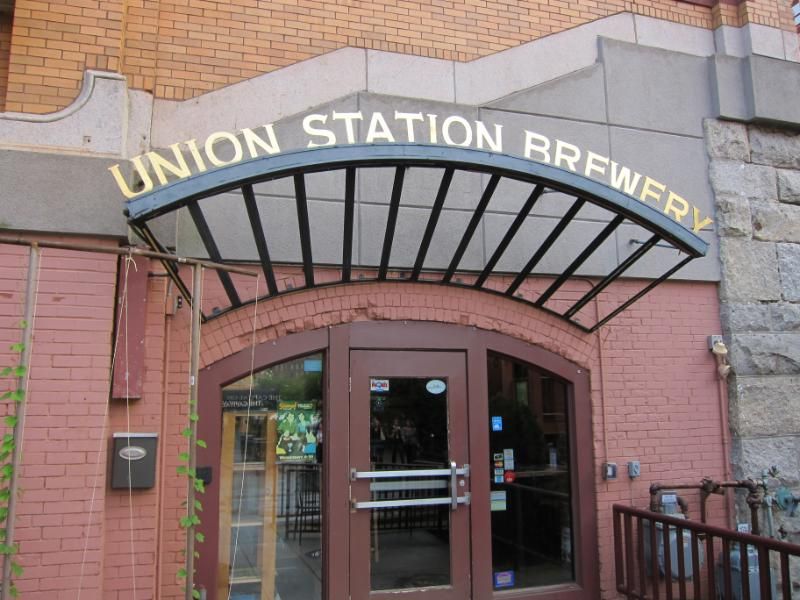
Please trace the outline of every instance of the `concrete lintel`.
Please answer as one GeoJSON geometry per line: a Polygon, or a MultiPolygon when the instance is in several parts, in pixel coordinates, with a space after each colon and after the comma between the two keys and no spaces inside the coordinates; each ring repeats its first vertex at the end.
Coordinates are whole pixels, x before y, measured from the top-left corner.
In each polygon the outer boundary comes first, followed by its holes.
{"type": "Polygon", "coordinates": [[[455,63],[456,101],[465,104],[481,105],[581,69],[595,63],[598,56],[597,38],[602,37],[635,42],[634,16],[629,13],[621,13],[552,35],[467,63],[455,63]]]}
{"type": "Polygon", "coordinates": [[[0,139],[5,147],[25,147],[84,153],[119,156],[124,154],[128,101],[125,77],[116,73],[87,70],[84,75],[83,85],[77,98],[71,105],[60,111],[43,115],[11,112],[0,113],[0,139]]]}
{"type": "Polygon", "coordinates": [[[704,57],[713,55],[715,51],[715,42],[713,32],[699,27],[691,26],[640,15],[634,15],[634,20],[636,32],[636,42],[640,45],[704,57]]]}
{"type": "Polygon", "coordinates": [[[195,138],[202,139],[216,131],[232,131],[274,122],[316,106],[367,88],[367,59],[365,49],[343,48],[338,50],[264,74],[183,102],[157,100],[154,106],[152,143],[154,147],[162,147],[176,142],[195,138]]]}
{"type": "Polygon", "coordinates": [[[454,71],[454,61],[367,50],[367,92],[402,97],[447,102],[455,102],[454,71]]]}

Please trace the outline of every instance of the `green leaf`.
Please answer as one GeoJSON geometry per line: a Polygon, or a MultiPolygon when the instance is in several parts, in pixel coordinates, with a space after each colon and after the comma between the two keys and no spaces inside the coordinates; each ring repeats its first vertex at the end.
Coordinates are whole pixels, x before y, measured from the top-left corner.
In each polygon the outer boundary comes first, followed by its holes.
{"type": "Polygon", "coordinates": [[[11,569],[13,574],[18,577],[22,575],[24,571],[22,567],[17,563],[12,561],[11,564],[11,569]]]}
{"type": "Polygon", "coordinates": [[[188,516],[184,516],[180,518],[179,523],[182,528],[187,528],[191,526],[191,518],[188,516]]]}
{"type": "Polygon", "coordinates": [[[203,511],[203,507],[201,501],[197,499],[195,499],[194,502],[194,506],[196,510],[201,512],[203,511]]]}
{"type": "Polygon", "coordinates": [[[181,452],[179,455],[179,460],[186,462],[190,461],[189,460],[189,453],[185,452],[181,452]]]}
{"type": "Polygon", "coordinates": [[[197,492],[204,493],[205,491],[205,486],[204,482],[200,479],[195,479],[194,482],[194,487],[197,492]]]}
{"type": "Polygon", "coordinates": [[[197,446],[201,447],[202,448],[207,448],[207,444],[204,440],[200,439],[199,438],[196,442],[197,446]]]}
{"type": "Polygon", "coordinates": [[[16,377],[21,377],[25,375],[27,370],[25,366],[21,365],[17,365],[19,366],[14,367],[14,373],[16,377]]]}
{"type": "Polygon", "coordinates": [[[15,427],[18,421],[18,418],[14,415],[7,415],[4,420],[4,421],[6,425],[7,426],[11,428],[15,427]]]}
{"type": "Polygon", "coordinates": [[[189,420],[192,422],[197,422],[199,419],[199,415],[195,413],[191,413],[189,416],[189,420]]]}
{"type": "Polygon", "coordinates": [[[176,467],[177,474],[182,475],[184,475],[188,473],[188,467],[184,465],[183,465],[176,467]]]}
{"type": "Polygon", "coordinates": [[[187,437],[191,437],[192,435],[192,429],[187,427],[188,428],[183,429],[181,433],[182,436],[187,437]]]}
{"type": "Polygon", "coordinates": [[[11,477],[13,473],[13,466],[10,464],[4,464],[0,470],[0,479],[6,479],[11,477]]]}
{"type": "Polygon", "coordinates": [[[200,543],[203,543],[205,539],[204,534],[200,532],[196,532],[195,537],[196,541],[200,543]]]}
{"type": "Polygon", "coordinates": [[[17,598],[19,594],[17,587],[13,584],[9,587],[9,591],[10,595],[14,598],[17,598]]]}
{"type": "Polygon", "coordinates": [[[184,568],[180,568],[177,573],[177,577],[181,579],[185,579],[187,574],[186,569],[184,568]]]}
{"type": "Polygon", "coordinates": [[[19,326],[22,329],[24,329],[28,327],[28,322],[24,319],[20,321],[19,326]]]}
{"type": "Polygon", "coordinates": [[[17,353],[21,353],[24,351],[25,345],[22,343],[15,343],[10,346],[10,350],[13,352],[17,353]]]}
{"type": "Polygon", "coordinates": [[[199,600],[200,598],[200,591],[196,589],[195,588],[192,592],[192,596],[195,600],[199,600]]]}
{"type": "Polygon", "coordinates": [[[13,368],[11,367],[6,367],[1,370],[0,371],[0,376],[5,377],[9,376],[13,372],[13,368]]]}

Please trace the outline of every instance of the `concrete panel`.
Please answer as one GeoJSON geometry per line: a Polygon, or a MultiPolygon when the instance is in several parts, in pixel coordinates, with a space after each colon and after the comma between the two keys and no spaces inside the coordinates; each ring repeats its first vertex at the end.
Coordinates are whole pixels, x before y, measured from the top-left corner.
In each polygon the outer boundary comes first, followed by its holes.
{"type": "Polygon", "coordinates": [[[116,161],[107,159],[6,150],[0,150],[0,223],[4,228],[69,233],[79,233],[127,237],[127,227],[123,212],[123,199],[108,169],[116,161]]]}
{"type": "Polygon", "coordinates": [[[725,55],[733,57],[743,57],[747,55],[747,50],[742,29],[740,28],[722,25],[714,30],[714,36],[716,48],[718,55],[725,55]]]}
{"type": "Polygon", "coordinates": [[[371,50],[367,50],[367,90],[374,93],[395,95],[401,97],[450,102],[455,101],[454,73],[454,62],[450,61],[371,50]]]}
{"type": "Polygon", "coordinates": [[[157,100],[154,106],[153,145],[159,147],[194,138],[203,139],[214,131],[235,131],[245,127],[254,127],[281,120],[286,117],[366,88],[366,51],[352,48],[343,48],[306,61],[300,62],[183,102],[157,100]]]}
{"type": "Polygon", "coordinates": [[[192,219],[187,209],[184,208],[177,211],[176,236],[176,253],[181,256],[201,258],[208,258],[208,255],[202,242],[192,219]]]}
{"type": "Polygon", "coordinates": [[[800,84],[800,64],[761,56],[753,56],[748,59],[754,103],[754,115],[756,119],[776,122],[793,126],[800,124],[800,104],[795,101],[800,84]]]}
{"type": "MultiPolygon", "coordinates": [[[[445,210],[441,213],[423,268],[444,270],[448,267],[458,245],[461,240],[472,215],[471,211],[457,210],[445,210]]],[[[483,227],[478,227],[472,241],[468,246],[459,266],[463,270],[477,270],[482,268],[485,263],[483,250],[484,244],[483,227]]]]}
{"type": "Polygon", "coordinates": [[[748,49],[748,54],[777,58],[778,59],[785,59],[785,51],[782,30],[758,24],[749,24],[742,27],[745,44],[748,49]]]}
{"type": "MultiPolygon", "coordinates": [[[[401,208],[398,215],[390,260],[390,267],[399,269],[410,270],[414,264],[430,213],[428,208],[401,208]]],[[[468,212],[447,210],[442,213],[424,267],[429,268],[443,269],[448,266],[453,252],[465,230],[470,216],[468,212]]],[[[388,206],[363,204],[359,207],[360,239],[360,260],[362,266],[379,266],[388,216],[388,206]]],[[[460,265],[461,269],[482,269],[482,234],[478,230],[460,265]]]]}
{"type": "MultiPolygon", "coordinates": [[[[575,220],[565,230],[534,270],[533,274],[560,274],[585,247],[589,240],[593,239],[604,227],[605,223],[575,220]]],[[[528,217],[494,269],[503,272],[518,272],[531,258],[558,222],[558,218],[528,217]]],[[[613,240],[607,240],[587,261],[579,271],[578,275],[605,275],[616,266],[616,255],[613,240]]],[[[491,256],[506,233],[514,219],[511,215],[486,214],[486,241],[487,257],[491,256]]],[[[582,210],[577,216],[582,217],[582,210]]]]}
{"type": "Polygon", "coordinates": [[[73,103],[61,111],[44,115],[36,115],[25,113],[0,112],[0,145],[7,147],[14,146],[62,149],[91,153],[119,156],[125,153],[128,99],[124,77],[114,73],[94,71],[86,71],[81,91],[73,103]]]}
{"type": "Polygon", "coordinates": [[[711,93],[709,83],[709,68],[706,59],[693,56],[604,39],[600,45],[607,81],[609,122],[618,125],[687,135],[702,136],[702,119],[711,114],[711,93]]]}
{"type": "Polygon", "coordinates": [[[605,123],[606,117],[605,86],[604,82],[603,65],[595,64],[557,79],[511,95],[489,104],[489,108],[532,114],[554,116],[567,119],[574,119],[605,123]]]}
{"type": "Polygon", "coordinates": [[[636,31],[636,41],[640,45],[696,55],[702,57],[713,55],[716,50],[714,40],[714,34],[710,31],[703,28],[680,24],[641,15],[634,15],[634,19],[636,31]]]}
{"type": "MultiPolygon", "coordinates": [[[[717,238],[714,231],[704,231],[699,234],[702,239],[709,243],[708,253],[705,257],[693,260],[674,275],[672,279],[683,280],[716,281],[720,280],[720,265],[719,252],[716,242],[717,238]]],[[[652,249],[632,267],[625,272],[624,277],[635,277],[654,278],[660,276],[681,261],[686,256],[673,249],[659,246],[652,249]]],[[[638,225],[624,224],[618,230],[616,236],[619,260],[621,262],[636,251],[642,243],[650,239],[653,234],[638,225]]]]}
{"type": "Polygon", "coordinates": [[[597,58],[597,36],[633,42],[636,38],[632,14],[622,13],[613,16],[597,20],[587,24],[494,54],[472,62],[455,64],[456,92],[456,101],[476,105],[489,102],[516,92],[562,76],[594,64],[597,58]]]}
{"type": "MultiPolygon", "coordinates": [[[[225,195],[202,202],[204,214],[224,259],[258,260],[251,227],[242,201],[234,195],[225,195]]],[[[295,198],[258,195],[257,201],[271,258],[275,262],[302,263],[302,258],[295,198]]],[[[315,261],[328,262],[339,262],[341,258],[341,247],[343,212],[341,203],[309,200],[309,209],[312,243],[312,255],[315,261]]],[[[178,239],[179,253],[194,256],[206,256],[205,251],[187,211],[181,211],[178,228],[178,239]]]]}
{"type": "MultiPolygon", "coordinates": [[[[525,130],[547,137],[554,147],[559,140],[578,147],[581,152],[591,151],[604,156],[609,156],[608,128],[603,125],[514,113],[491,109],[481,109],[480,117],[488,122],[503,124],[504,130],[504,153],[524,157],[525,130]]],[[[531,185],[504,180],[494,196],[489,208],[494,211],[517,212],[531,190],[531,185]]],[[[557,214],[547,209],[548,201],[540,201],[541,207],[537,205],[537,210],[544,210],[543,214],[557,214]]],[[[555,149],[551,148],[551,164],[555,164],[555,149]]],[[[561,161],[557,166],[568,169],[567,161],[561,161]]],[[[583,160],[578,160],[576,167],[585,164],[583,160]]],[[[602,218],[598,215],[590,215],[586,218],[602,218]]],[[[533,154],[533,160],[541,157],[537,154],[533,154]]]]}
{"type": "Polygon", "coordinates": [[[138,90],[128,90],[128,111],[127,136],[125,143],[125,157],[130,158],[142,154],[150,149],[150,131],[152,119],[153,98],[150,93],[138,90]]]}
{"type": "Polygon", "coordinates": [[[794,32],[784,31],[782,32],[784,43],[784,56],[787,61],[800,62],[800,41],[797,34],[794,32]]]}
{"type": "MultiPolygon", "coordinates": [[[[612,159],[667,186],[667,190],[672,191],[699,208],[702,217],[716,218],[712,191],[708,179],[708,160],[703,141],[694,138],[645,132],[612,127],[610,133],[612,159]]],[[[678,277],[714,281],[719,281],[720,273],[715,247],[717,243],[712,231],[703,236],[713,247],[706,258],[694,261],[680,273],[678,277]]],[[[652,264],[653,257],[639,263],[629,274],[652,276],[665,270],[658,260],[652,264]]],[[[630,236],[618,234],[620,254],[627,256],[630,236]]],[[[681,224],[688,229],[693,229],[693,215],[692,211],[682,219],[681,224]]],[[[648,201],[650,206],[663,212],[666,196],[659,202],[648,201]]]]}
{"type": "Polygon", "coordinates": [[[250,223],[242,196],[237,193],[221,195],[203,200],[200,204],[207,222],[223,259],[228,260],[243,260],[258,261],[258,255],[250,223]]]}
{"type": "Polygon", "coordinates": [[[717,55],[710,60],[712,100],[712,113],[721,118],[733,120],[748,121],[753,118],[753,104],[752,89],[749,83],[750,78],[748,65],[745,60],[728,56],[717,55]]]}

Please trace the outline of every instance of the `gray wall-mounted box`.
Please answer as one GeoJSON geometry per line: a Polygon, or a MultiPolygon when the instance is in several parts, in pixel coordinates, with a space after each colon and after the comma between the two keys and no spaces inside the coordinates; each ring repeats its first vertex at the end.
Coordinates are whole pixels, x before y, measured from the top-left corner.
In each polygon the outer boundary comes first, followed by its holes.
{"type": "Polygon", "coordinates": [[[111,469],[111,489],[145,489],[154,487],[155,481],[158,433],[137,433],[119,432],[113,434],[111,469]]]}

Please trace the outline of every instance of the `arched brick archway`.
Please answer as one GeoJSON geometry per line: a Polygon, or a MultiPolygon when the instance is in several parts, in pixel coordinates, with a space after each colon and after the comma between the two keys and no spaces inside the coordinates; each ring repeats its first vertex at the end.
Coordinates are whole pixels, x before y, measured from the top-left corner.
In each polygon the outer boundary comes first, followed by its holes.
{"type": "MultiPolygon", "coordinates": [[[[454,290],[436,286],[371,283],[336,286],[300,292],[262,303],[257,312],[248,306],[204,325],[200,390],[201,435],[210,446],[198,456],[198,465],[220,465],[221,387],[248,374],[252,362],[256,370],[319,350],[326,354],[327,412],[323,417],[328,428],[347,428],[349,348],[456,350],[466,353],[471,380],[469,394],[486,395],[486,353],[492,351],[510,355],[555,373],[573,383],[571,436],[576,460],[574,477],[576,538],[585,542],[575,546],[584,549],[575,574],[583,593],[595,594],[597,589],[597,513],[594,495],[594,473],[593,444],[584,442],[593,438],[590,369],[594,361],[596,336],[584,333],[556,317],[500,297],[495,298],[472,290],[454,290]],[[254,314],[257,322],[255,351],[252,346],[254,314]]],[[[327,447],[326,452],[327,491],[330,495],[348,497],[347,448],[327,447]]],[[[207,544],[199,565],[200,580],[214,590],[217,562],[217,519],[204,519],[207,544]]],[[[204,500],[206,515],[216,515],[219,509],[218,477],[214,477],[204,500]]],[[[346,580],[327,581],[329,598],[344,597],[346,580]]],[[[346,539],[347,532],[339,529],[347,519],[344,513],[327,534],[331,539],[346,539]]],[[[487,509],[479,499],[473,505],[473,511],[487,509]]],[[[491,547],[486,539],[475,548],[491,547]]],[[[333,572],[341,571],[340,565],[328,565],[333,572]]],[[[480,475],[481,465],[475,470],[475,481],[480,475]]],[[[491,586],[482,592],[491,595],[491,586]]]]}
{"type": "Polygon", "coordinates": [[[257,307],[247,306],[210,321],[202,329],[201,369],[239,352],[247,352],[252,345],[253,321],[256,316],[256,344],[262,344],[292,334],[361,321],[425,321],[465,326],[500,333],[540,347],[589,369],[593,361],[596,336],[584,332],[551,314],[536,310],[501,296],[491,296],[472,289],[455,289],[434,284],[427,285],[388,283],[355,283],[298,292],[262,302],[257,307]]]}

